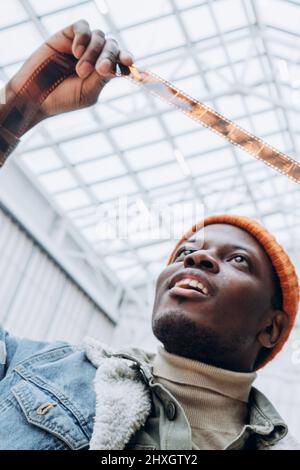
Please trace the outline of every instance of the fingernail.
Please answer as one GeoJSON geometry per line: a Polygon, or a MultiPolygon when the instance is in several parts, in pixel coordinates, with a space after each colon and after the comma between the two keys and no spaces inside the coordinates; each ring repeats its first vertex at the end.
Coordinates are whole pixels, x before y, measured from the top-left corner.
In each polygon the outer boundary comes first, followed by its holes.
{"type": "Polygon", "coordinates": [[[109,73],[111,69],[111,62],[107,59],[105,59],[101,61],[99,67],[99,71],[104,74],[109,73]]]}
{"type": "Polygon", "coordinates": [[[78,45],[75,50],[75,56],[76,58],[80,58],[85,50],[85,46],[81,45],[78,45]]]}
{"type": "Polygon", "coordinates": [[[123,55],[123,61],[124,59],[127,63],[127,61],[132,61],[130,62],[134,63],[135,59],[133,55],[129,52],[124,52],[123,55]]]}
{"type": "Polygon", "coordinates": [[[135,61],[135,59],[133,55],[129,53],[128,56],[128,57],[132,62],[133,64],[135,61]]]}
{"type": "Polygon", "coordinates": [[[78,67],[78,72],[81,78],[85,78],[92,72],[93,68],[93,67],[89,62],[85,61],[78,67]]]}

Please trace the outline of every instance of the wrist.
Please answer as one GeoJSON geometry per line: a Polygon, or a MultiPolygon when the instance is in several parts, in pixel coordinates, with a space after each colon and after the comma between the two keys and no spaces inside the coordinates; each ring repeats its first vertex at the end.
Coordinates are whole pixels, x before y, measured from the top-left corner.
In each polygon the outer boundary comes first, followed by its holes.
{"type": "Polygon", "coordinates": [[[8,82],[2,91],[2,94],[0,106],[0,125],[2,125],[3,120],[4,120],[8,113],[16,96],[11,86],[10,82],[8,82]]]}
{"type": "Polygon", "coordinates": [[[59,53],[55,53],[41,64],[26,81],[24,85],[15,93],[10,80],[6,88],[6,94],[7,102],[0,109],[0,166],[2,166],[8,156],[14,149],[18,143],[21,136],[39,122],[46,117],[42,112],[41,107],[42,103],[47,97],[66,77],[74,72],[74,66],[76,62],[73,56],[59,53]]]}
{"type": "Polygon", "coordinates": [[[4,164],[8,156],[16,147],[20,141],[19,137],[15,135],[15,133],[7,126],[6,128],[6,123],[13,101],[16,96],[11,87],[9,82],[5,87],[2,94],[2,101],[0,105],[0,168],[4,164]]]}
{"type": "Polygon", "coordinates": [[[30,121],[26,122],[26,123],[23,127],[22,132],[22,136],[46,118],[47,117],[43,115],[42,112],[38,111],[34,114],[34,115],[30,121]]]}

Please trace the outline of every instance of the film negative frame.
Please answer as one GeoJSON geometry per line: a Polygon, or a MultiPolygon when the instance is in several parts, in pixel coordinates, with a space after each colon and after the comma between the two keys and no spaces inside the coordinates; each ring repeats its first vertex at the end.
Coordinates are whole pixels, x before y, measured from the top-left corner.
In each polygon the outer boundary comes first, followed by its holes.
{"type": "MultiPolygon", "coordinates": [[[[269,144],[220,114],[208,106],[193,98],[170,83],[152,72],[139,70],[134,66],[130,66],[130,73],[126,77],[152,94],[172,105],[192,119],[214,132],[232,144],[239,147],[267,165],[299,184],[300,182],[300,163],[270,145],[269,144]]],[[[120,72],[116,72],[116,76],[124,76],[120,72]]]]}

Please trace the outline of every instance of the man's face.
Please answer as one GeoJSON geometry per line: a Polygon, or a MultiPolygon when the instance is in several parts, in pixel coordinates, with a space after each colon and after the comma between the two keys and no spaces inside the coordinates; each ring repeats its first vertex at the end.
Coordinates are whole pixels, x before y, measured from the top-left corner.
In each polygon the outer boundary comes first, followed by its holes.
{"type": "Polygon", "coordinates": [[[204,242],[194,236],[179,246],[173,262],[162,271],[157,280],[155,301],[153,309],[152,324],[153,332],[169,352],[233,370],[251,370],[261,346],[257,340],[257,336],[265,321],[265,317],[271,308],[271,300],[274,290],[271,262],[261,246],[250,234],[240,228],[227,224],[213,224],[204,228],[204,242]]]}

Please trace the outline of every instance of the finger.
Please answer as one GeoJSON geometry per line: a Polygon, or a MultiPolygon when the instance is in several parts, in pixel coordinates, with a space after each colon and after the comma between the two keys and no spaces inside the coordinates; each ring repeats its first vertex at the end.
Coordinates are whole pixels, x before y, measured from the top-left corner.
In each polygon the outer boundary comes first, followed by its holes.
{"type": "Polygon", "coordinates": [[[71,35],[68,37],[73,38],[72,51],[75,57],[79,59],[88,45],[91,39],[92,34],[88,22],[85,20],[79,20],[79,21],[70,26],[69,29],[67,28],[65,32],[66,35],[71,35]]]}
{"type": "Polygon", "coordinates": [[[119,62],[124,65],[126,66],[130,66],[133,65],[134,61],[134,57],[130,52],[123,50],[121,50],[119,54],[119,62]]]}
{"type": "Polygon", "coordinates": [[[89,25],[86,20],[79,20],[79,21],[70,25],[59,31],[52,36],[47,40],[45,44],[55,51],[68,54],[73,53],[77,59],[83,53],[85,48],[90,41],[91,37],[91,33],[89,25]]]}
{"type": "Polygon", "coordinates": [[[118,43],[113,39],[107,39],[104,48],[101,53],[97,61],[95,66],[96,70],[99,74],[104,76],[109,75],[114,73],[116,65],[119,59],[119,50],[118,43]]]}
{"type": "Polygon", "coordinates": [[[79,76],[83,79],[89,76],[93,71],[95,67],[95,64],[105,44],[105,36],[103,32],[98,30],[92,32],[91,40],[77,64],[76,66],[76,70],[79,76]]]}
{"type": "Polygon", "coordinates": [[[122,50],[121,50],[119,54],[119,64],[118,64],[122,75],[126,75],[125,76],[130,74],[130,70],[129,68],[134,62],[134,58],[132,54],[126,51],[122,50]]]}

